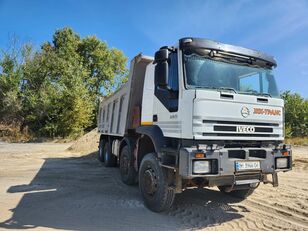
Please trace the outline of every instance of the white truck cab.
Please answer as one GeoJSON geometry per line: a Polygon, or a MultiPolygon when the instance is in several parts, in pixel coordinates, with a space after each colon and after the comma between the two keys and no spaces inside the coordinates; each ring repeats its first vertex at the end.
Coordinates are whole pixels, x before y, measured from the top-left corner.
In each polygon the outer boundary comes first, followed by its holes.
{"type": "Polygon", "coordinates": [[[292,166],[291,147],[283,144],[284,136],[284,105],[278,91],[273,72],[276,62],[273,57],[257,51],[199,38],[182,38],[176,46],[160,48],[155,54],[155,58],[139,55],[134,58],[131,65],[129,80],[121,89],[102,101],[98,118],[98,129],[101,134],[99,149],[99,158],[107,166],[115,166],[118,161],[123,182],[130,184],[138,182],[141,192],[147,207],[154,211],[159,212],[169,208],[172,204],[174,196],[189,187],[211,187],[216,186],[225,193],[246,199],[261,182],[278,186],[277,171],[290,171],[292,166]],[[267,175],[272,175],[270,181],[267,175]]]}

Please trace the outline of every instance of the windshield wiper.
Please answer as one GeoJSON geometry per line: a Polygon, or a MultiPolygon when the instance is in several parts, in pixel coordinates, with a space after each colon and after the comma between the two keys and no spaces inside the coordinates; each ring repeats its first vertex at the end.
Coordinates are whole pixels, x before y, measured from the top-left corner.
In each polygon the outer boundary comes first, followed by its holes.
{"type": "Polygon", "coordinates": [[[234,93],[238,93],[237,92],[234,88],[226,87],[220,87],[216,89],[218,90],[222,90],[233,91],[234,93]]]}
{"type": "Polygon", "coordinates": [[[272,97],[270,93],[258,93],[258,95],[263,96],[265,96],[272,97]]]}
{"type": "Polygon", "coordinates": [[[259,93],[255,91],[249,91],[247,92],[239,92],[239,94],[246,94],[260,96],[271,97],[272,98],[271,94],[269,93],[259,93]]]}
{"type": "Polygon", "coordinates": [[[219,91],[224,91],[222,90],[229,91],[233,91],[234,93],[238,93],[237,92],[234,88],[224,87],[220,87],[204,86],[198,86],[190,85],[194,87],[194,88],[205,89],[213,89],[219,91]]]}
{"type": "Polygon", "coordinates": [[[216,89],[218,88],[207,86],[201,86],[191,85],[187,85],[194,88],[207,89],[216,89]]]}

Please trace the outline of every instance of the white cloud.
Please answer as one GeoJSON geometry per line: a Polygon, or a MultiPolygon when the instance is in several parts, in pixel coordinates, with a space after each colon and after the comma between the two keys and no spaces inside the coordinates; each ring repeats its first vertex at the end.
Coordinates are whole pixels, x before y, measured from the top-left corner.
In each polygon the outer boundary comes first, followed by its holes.
{"type": "Polygon", "coordinates": [[[175,41],[179,38],[185,36],[192,36],[205,37],[223,40],[229,39],[236,43],[251,47],[252,44],[258,47],[268,46],[281,40],[290,37],[295,36],[298,31],[308,29],[308,2],[303,0],[293,1],[287,1],[190,1],[176,1],[174,5],[159,5],[146,8],[142,14],[142,18],[134,23],[137,28],[151,41],[159,46],[166,43],[175,41]],[[154,16],[153,11],[157,13],[154,16]]]}

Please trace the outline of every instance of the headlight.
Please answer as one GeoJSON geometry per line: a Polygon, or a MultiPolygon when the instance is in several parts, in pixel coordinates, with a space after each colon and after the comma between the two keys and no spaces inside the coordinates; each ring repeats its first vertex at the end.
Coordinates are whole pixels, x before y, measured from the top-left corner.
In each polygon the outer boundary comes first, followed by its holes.
{"type": "Polygon", "coordinates": [[[276,168],[279,169],[287,168],[288,166],[288,158],[276,158],[276,168]]]}
{"type": "Polygon", "coordinates": [[[193,173],[200,174],[210,173],[211,172],[211,168],[210,161],[202,160],[204,161],[194,161],[193,164],[193,173]]]}

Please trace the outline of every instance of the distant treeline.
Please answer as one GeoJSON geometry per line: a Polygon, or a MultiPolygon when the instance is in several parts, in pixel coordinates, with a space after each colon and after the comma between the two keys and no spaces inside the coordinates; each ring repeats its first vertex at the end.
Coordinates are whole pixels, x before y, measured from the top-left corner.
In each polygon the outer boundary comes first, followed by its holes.
{"type": "MultiPolygon", "coordinates": [[[[0,136],[13,133],[17,136],[24,133],[29,137],[67,137],[74,138],[95,127],[99,100],[103,96],[109,94],[127,79],[126,63],[127,59],[120,50],[108,47],[106,43],[93,36],[89,36],[82,38],[70,28],[63,28],[54,33],[52,41],[43,43],[39,49],[35,49],[31,44],[18,45],[16,38],[11,40],[8,48],[0,50],[0,136]]],[[[281,94],[285,101],[285,107],[286,137],[308,136],[308,100],[303,98],[298,94],[287,91],[281,94]]]]}
{"type": "Polygon", "coordinates": [[[14,131],[17,129],[19,133],[25,133],[33,137],[69,137],[73,138],[96,126],[96,116],[100,97],[108,94],[126,79],[126,65],[127,59],[119,49],[109,48],[107,44],[94,36],[89,36],[82,38],[70,28],[63,28],[54,33],[52,41],[43,43],[39,49],[35,49],[31,44],[20,45],[15,38],[12,38],[8,48],[0,50],[0,133],[6,127],[14,131]]]}

